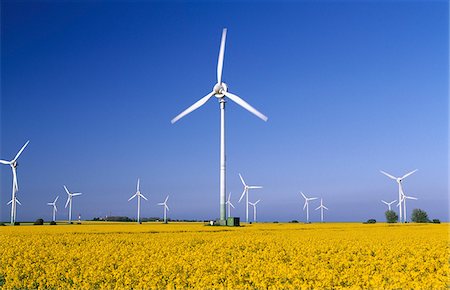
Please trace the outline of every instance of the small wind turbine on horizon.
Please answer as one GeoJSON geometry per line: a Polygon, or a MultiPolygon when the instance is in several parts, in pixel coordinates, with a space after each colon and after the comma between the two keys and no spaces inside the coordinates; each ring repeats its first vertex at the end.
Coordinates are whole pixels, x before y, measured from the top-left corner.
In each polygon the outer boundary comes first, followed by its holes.
{"type": "Polygon", "coordinates": [[[239,176],[243,185],[244,185],[244,189],[242,194],[238,202],[239,204],[244,196],[245,194],[246,198],[246,222],[249,222],[248,214],[249,212],[249,189],[257,189],[264,188],[261,186],[248,186],[245,182],[241,174],[239,172],[239,176]]]}
{"type": "Polygon", "coordinates": [[[307,217],[306,222],[309,223],[309,201],[311,201],[317,199],[317,197],[312,197],[310,198],[306,197],[304,193],[302,192],[300,192],[304,199],[305,199],[305,203],[303,209],[304,211],[306,207],[306,209],[307,217]]]}
{"type": "Polygon", "coordinates": [[[256,206],[260,201],[261,200],[257,200],[255,203],[249,202],[249,204],[253,206],[253,212],[254,216],[253,217],[253,221],[255,222],[257,221],[256,216],[257,218],[257,210],[256,206]]]}
{"type": "Polygon", "coordinates": [[[327,210],[329,209],[323,205],[323,200],[321,197],[320,202],[321,200],[320,206],[315,209],[316,210],[322,209],[321,210],[321,220],[322,224],[324,222],[324,218],[323,211],[324,209],[327,210]]]}
{"type": "Polygon", "coordinates": [[[10,166],[12,170],[13,177],[12,188],[12,197],[10,202],[8,202],[8,205],[11,204],[11,224],[14,224],[16,220],[16,204],[17,202],[20,206],[21,205],[18,201],[16,197],[16,194],[19,190],[17,178],[17,171],[18,163],[17,161],[19,157],[24,150],[26,148],[30,141],[27,141],[12,160],[11,161],[1,160],[0,161],[1,164],[10,165],[10,166]]]}
{"type": "Polygon", "coordinates": [[[388,210],[391,211],[391,205],[397,201],[398,200],[390,201],[392,202],[387,202],[383,200],[380,201],[388,206],[388,210]]]}
{"type": "Polygon", "coordinates": [[[164,223],[167,223],[167,215],[166,210],[169,211],[170,211],[168,205],[167,207],[167,202],[168,200],[169,196],[168,194],[164,202],[156,204],[164,207],[163,211],[164,209],[164,223]]]}
{"type": "Polygon", "coordinates": [[[134,198],[137,197],[137,222],[140,223],[140,199],[141,197],[146,200],[148,201],[148,200],[140,191],[140,180],[138,177],[137,184],[136,193],[131,197],[127,200],[130,201],[134,198]]]}
{"type": "Polygon", "coordinates": [[[53,207],[53,221],[55,221],[56,215],[57,210],[56,203],[59,197],[58,195],[53,202],[48,203],[46,204],[53,207]]]}
{"type": "Polygon", "coordinates": [[[232,205],[230,198],[231,200],[231,193],[230,191],[226,204],[228,205],[228,208],[227,213],[229,218],[231,215],[231,206],[234,210],[235,208],[233,204],[232,205]]]}
{"type": "Polygon", "coordinates": [[[403,222],[407,222],[407,218],[406,203],[406,199],[417,200],[418,200],[418,198],[410,196],[406,196],[402,191],[402,196],[401,203],[400,201],[397,205],[397,207],[400,207],[402,202],[403,204],[403,211],[404,215],[403,218],[403,222]]]}
{"type": "Polygon", "coordinates": [[[69,204],[69,214],[68,212],[69,221],[67,222],[71,223],[73,221],[71,220],[72,214],[72,200],[74,196],[78,196],[82,194],[83,193],[76,192],[78,193],[72,193],[68,190],[66,186],[64,184],[64,188],[68,195],[68,197],[67,201],[65,205],[65,207],[66,209],[69,204]]]}
{"type": "Polygon", "coordinates": [[[222,80],[222,75],[224,56],[227,29],[224,27],[222,34],[220,49],[217,67],[217,82],[214,86],[212,91],[171,120],[172,124],[205,104],[208,100],[214,96],[218,99],[220,106],[220,182],[220,220],[225,223],[226,213],[226,169],[225,146],[225,108],[226,98],[231,100],[248,111],[264,121],[267,121],[267,117],[258,111],[238,96],[228,92],[228,87],[222,80]]]}
{"type": "Polygon", "coordinates": [[[392,179],[396,181],[398,185],[398,192],[399,208],[399,219],[401,223],[403,219],[404,220],[402,213],[402,208],[401,203],[403,202],[402,197],[403,194],[404,196],[403,190],[402,183],[404,179],[419,170],[417,169],[406,174],[401,177],[396,177],[384,171],[380,170],[381,173],[392,179]]]}

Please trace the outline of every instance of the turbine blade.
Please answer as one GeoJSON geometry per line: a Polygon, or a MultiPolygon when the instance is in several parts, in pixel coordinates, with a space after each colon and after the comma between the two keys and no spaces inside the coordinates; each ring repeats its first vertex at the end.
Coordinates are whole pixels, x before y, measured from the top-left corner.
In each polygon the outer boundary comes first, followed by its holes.
{"type": "Polygon", "coordinates": [[[16,197],[16,202],[20,205],[22,205],[18,199],[16,197]]]}
{"type": "Polygon", "coordinates": [[[315,197],[311,197],[313,198],[308,198],[309,202],[311,200],[315,200],[319,198],[315,197]]]}
{"type": "Polygon", "coordinates": [[[402,177],[400,178],[403,179],[411,175],[417,171],[419,170],[417,169],[415,170],[414,170],[406,174],[402,177]]]}
{"type": "Polygon", "coordinates": [[[139,192],[140,183],[140,179],[138,177],[137,184],[137,192],[139,192]]]}
{"type": "Polygon", "coordinates": [[[2,164],[9,165],[12,163],[10,161],[0,160],[1,165],[2,164]]]}
{"type": "Polygon", "coordinates": [[[254,189],[260,189],[264,187],[260,186],[250,186],[247,188],[254,189]]]}
{"type": "Polygon", "coordinates": [[[381,200],[381,202],[387,205],[389,205],[389,203],[385,202],[387,201],[381,200]]]}
{"type": "Polygon", "coordinates": [[[27,141],[25,144],[16,155],[14,159],[13,159],[11,163],[15,161],[16,161],[23,151],[27,145],[28,145],[30,141],[27,141]]]}
{"type": "Polygon", "coordinates": [[[18,186],[17,175],[16,168],[13,167],[12,169],[13,175],[13,185],[15,189],[16,193],[19,189],[18,186]]]}
{"type": "Polygon", "coordinates": [[[304,211],[307,205],[307,201],[305,199],[305,203],[303,209],[304,211]]]}
{"type": "Polygon", "coordinates": [[[59,197],[58,195],[54,201],[54,203],[56,203],[59,197]]]}
{"type": "Polygon", "coordinates": [[[170,211],[169,207],[165,204],[165,208],[169,211],[170,211]]]}
{"type": "Polygon", "coordinates": [[[230,191],[227,201],[227,203],[230,202],[231,194],[231,193],[230,191]]]}
{"type": "Polygon", "coordinates": [[[169,197],[169,195],[168,195],[165,200],[164,203],[166,203],[169,197]]]}
{"type": "Polygon", "coordinates": [[[171,120],[172,125],[173,124],[186,115],[197,109],[207,102],[214,94],[214,92],[212,92],[210,93],[192,105],[181,113],[171,120]]]}
{"type": "Polygon", "coordinates": [[[250,112],[258,117],[264,121],[268,121],[268,117],[267,117],[254,108],[238,96],[228,92],[223,92],[223,94],[236,103],[250,112]]]}
{"type": "Polygon", "coordinates": [[[255,206],[255,203],[249,202],[249,204],[252,204],[250,205],[255,206]]]}
{"type": "Polygon", "coordinates": [[[255,203],[255,205],[259,203],[261,200],[257,200],[255,203]]]}
{"type": "Polygon", "coordinates": [[[64,188],[68,195],[70,195],[70,193],[66,186],[64,184],[64,188]]]}
{"type": "Polygon", "coordinates": [[[321,208],[321,206],[320,206],[316,208],[314,209],[317,210],[321,208]]]}
{"type": "Polygon", "coordinates": [[[410,196],[405,196],[405,199],[409,199],[418,200],[418,198],[410,196]]]}
{"type": "Polygon", "coordinates": [[[57,212],[58,211],[56,205],[54,205],[55,212],[57,212]]]}
{"type": "Polygon", "coordinates": [[[55,204],[51,203],[47,203],[47,205],[52,205],[53,206],[55,204]]]}
{"type": "Polygon", "coordinates": [[[13,200],[10,200],[7,204],[7,205],[11,204],[13,200]]]}
{"type": "Polygon", "coordinates": [[[127,200],[129,201],[136,197],[137,195],[137,193],[135,194],[131,197],[127,200]]]}
{"type": "Polygon", "coordinates": [[[245,188],[238,202],[239,203],[240,203],[246,192],[245,188]]]}
{"type": "Polygon", "coordinates": [[[301,193],[300,191],[301,195],[304,197],[305,201],[307,198],[302,191],[301,193]]]}
{"type": "Polygon", "coordinates": [[[231,203],[228,204],[233,208],[235,208],[233,204],[231,203]]]}
{"type": "Polygon", "coordinates": [[[327,207],[323,206],[323,207],[325,210],[329,210],[327,207]]]}
{"type": "Polygon", "coordinates": [[[384,172],[385,171],[380,170],[381,173],[385,175],[394,180],[397,180],[397,178],[393,176],[388,173],[384,172]]]}
{"type": "Polygon", "coordinates": [[[148,199],[142,194],[139,195],[144,199],[148,201],[148,199]]]}
{"type": "Polygon", "coordinates": [[[74,193],[70,195],[74,196],[78,196],[83,194],[81,193],[74,193]]]}
{"type": "Polygon", "coordinates": [[[157,205],[164,205],[164,203],[157,203],[157,205]]]}
{"type": "Polygon", "coordinates": [[[65,205],[65,207],[66,209],[68,205],[70,200],[70,194],[65,205]]]}
{"type": "Polygon", "coordinates": [[[239,176],[241,180],[241,181],[245,187],[246,185],[246,184],[241,174],[239,172],[239,176]]]}
{"type": "Polygon", "coordinates": [[[218,84],[221,84],[222,80],[222,74],[223,66],[224,54],[226,38],[227,30],[228,29],[224,28],[222,33],[221,44],[219,54],[217,69],[217,80],[218,84]]]}

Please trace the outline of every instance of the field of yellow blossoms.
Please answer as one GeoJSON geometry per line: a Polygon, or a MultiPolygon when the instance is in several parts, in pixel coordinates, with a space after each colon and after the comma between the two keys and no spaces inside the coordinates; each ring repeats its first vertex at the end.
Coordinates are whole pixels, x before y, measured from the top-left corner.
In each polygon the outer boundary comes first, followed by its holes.
{"type": "Polygon", "coordinates": [[[8,226],[0,227],[0,289],[33,289],[37,288],[80,289],[148,289],[199,288],[260,289],[265,288],[276,289],[367,288],[388,289],[398,288],[409,289],[446,289],[450,287],[449,236],[449,224],[408,224],[402,225],[342,223],[307,224],[251,224],[236,228],[206,226],[199,223],[145,224],[103,223],[85,223],[81,225],[8,226]]]}

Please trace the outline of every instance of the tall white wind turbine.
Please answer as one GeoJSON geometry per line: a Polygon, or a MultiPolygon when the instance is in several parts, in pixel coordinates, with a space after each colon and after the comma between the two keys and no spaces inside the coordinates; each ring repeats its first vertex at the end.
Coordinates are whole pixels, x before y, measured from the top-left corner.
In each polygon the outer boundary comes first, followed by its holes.
{"type": "MultiPolygon", "coordinates": [[[[401,177],[395,177],[392,175],[381,170],[379,171],[383,174],[392,179],[396,181],[398,185],[398,198],[400,205],[402,202],[402,196],[403,192],[402,183],[404,179],[417,171],[419,169],[416,169],[406,174],[401,177]]],[[[399,206],[399,220],[401,221],[403,220],[402,215],[402,206],[399,206]]]]}
{"type": "Polygon", "coordinates": [[[148,200],[140,191],[140,180],[138,177],[137,184],[136,193],[131,197],[127,200],[130,201],[134,198],[137,197],[137,222],[140,223],[140,199],[141,197],[146,200],[148,201],[148,200]]]}
{"type": "Polygon", "coordinates": [[[234,210],[235,208],[234,206],[231,202],[231,192],[230,192],[227,200],[226,203],[228,206],[227,214],[229,218],[231,215],[231,206],[234,210]]]}
{"type": "Polygon", "coordinates": [[[166,210],[169,211],[169,207],[168,207],[167,203],[169,196],[170,195],[168,195],[165,200],[165,201],[161,203],[157,203],[159,204],[157,205],[164,206],[164,223],[167,223],[167,215],[166,210]]]}
{"type": "Polygon", "coordinates": [[[171,120],[172,124],[176,122],[183,117],[205,104],[208,100],[214,96],[218,99],[220,106],[220,181],[220,220],[225,224],[226,212],[226,170],[225,147],[225,108],[226,98],[230,99],[262,120],[267,121],[267,117],[258,111],[238,96],[228,92],[228,87],[222,80],[222,74],[224,55],[227,30],[226,28],[223,29],[219,55],[217,69],[217,82],[214,86],[212,91],[171,120]]]}
{"type": "Polygon", "coordinates": [[[256,205],[261,201],[259,200],[258,200],[254,203],[249,202],[249,205],[250,203],[253,207],[253,214],[254,212],[253,221],[255,222],[257,221],[256,216],[257,218],[257,210],[256,205]]]}
{"type": "Polygon", "coordinates": [[[321,200],[320,206],[315,209],[315,210],[319,210],[320,208],[321,212],[321,222],[324,222],[324,218],[323,211],[324,209],[327,210],[329,209],[323,205],[323,200],[321,197],[320,202],[321,200]]]}
{"type": "Polygon", "coordinates": [[[417,200],[418,200],[418,198],[410,196],[406,196],[402,191],[402,198],[398,204],[397,203],[397,207],[400,207],[402,202],[403,204],[403,211],[404,215],[403,218],[403,222],[407,222],[407,216],[406,203],[406,199],[417,200]]]}
{"type": "Polygon", "coordinates": [[[55,221],[56,214],[57,210],[56,203],[59,197],[58,195],[53,202],[48,203],[46,204],[53,207],[53,221],[55,221]]]}
{"type": "Polygon", "coordinates": [[[398,200],[390,201],[392,202],[387,202],[383,200],[380,201],[388,206],[388,210],[391,211],[391,205],[397,201],[398,200]]]}
{"type": "Polygon", "coordinates": [[[257,189],[264,188],[261,186],[248,186],[245,182],[240,173],[239,176],[243,185],[244,185],[244,189],[242,194],[238,202],[240,203],[245,194],[246,198],[246,222],[249,222],[249,216],[248,218],[249,208],[249,189],[257,189]]]}
{"type": "Polygon", "coordinates": [[[309,223],[309,201],[317,199],[317,197],[315,197],[309,198],[305,196],[303,192],[300,192],[304,199],[305,199],[305,203],[303,209],[304,211],[306,207],[307,219],[307,223],[309,223]]]}
{"type": "Polygon", "coordinates": [[[83,193],[76,192],[78,193],[72,193],[68,190],[66,186],[64,184],[64,188],[67,194],[68,194],[68,198],[66,203],[65,206],[66,209],[69,204],[69,210],[68,214],[69,220],[68,222],[70,223],[72,222],[71,217],[72,219],[72,200],[74,196],[78,196],[82,194],[83,193]]]}
{"type": "Polygon", "coordinates": [[[16,220],[16,205],[17,201],[16,194],[18,192],[19,188],[18,189],[17,172],[18,163],[17,161],[19,157],[29,143],[31,141],[27,141],[12,160],[11,161],[1,160],[0,161],[1,164],[10,165],[10,166],[12,170],[13,177],[12,188],[12,196],[11,200],[8,204],[12,203],[11,204],[11,224],[14,224],[16,220]]]}

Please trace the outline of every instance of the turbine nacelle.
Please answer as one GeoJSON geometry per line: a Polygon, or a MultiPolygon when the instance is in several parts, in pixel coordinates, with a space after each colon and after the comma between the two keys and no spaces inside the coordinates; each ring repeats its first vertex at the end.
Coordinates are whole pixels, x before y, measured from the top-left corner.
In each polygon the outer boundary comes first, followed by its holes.
{"type": "Polygon", "coordinates": [[[224,96],[224,92],[225,94],[228,90],[228,88],[226,84],[222,82],[221,84],[217,83],[213,88],[214,96],[215,96],[220,99],[222,99],[224,96]]]}

